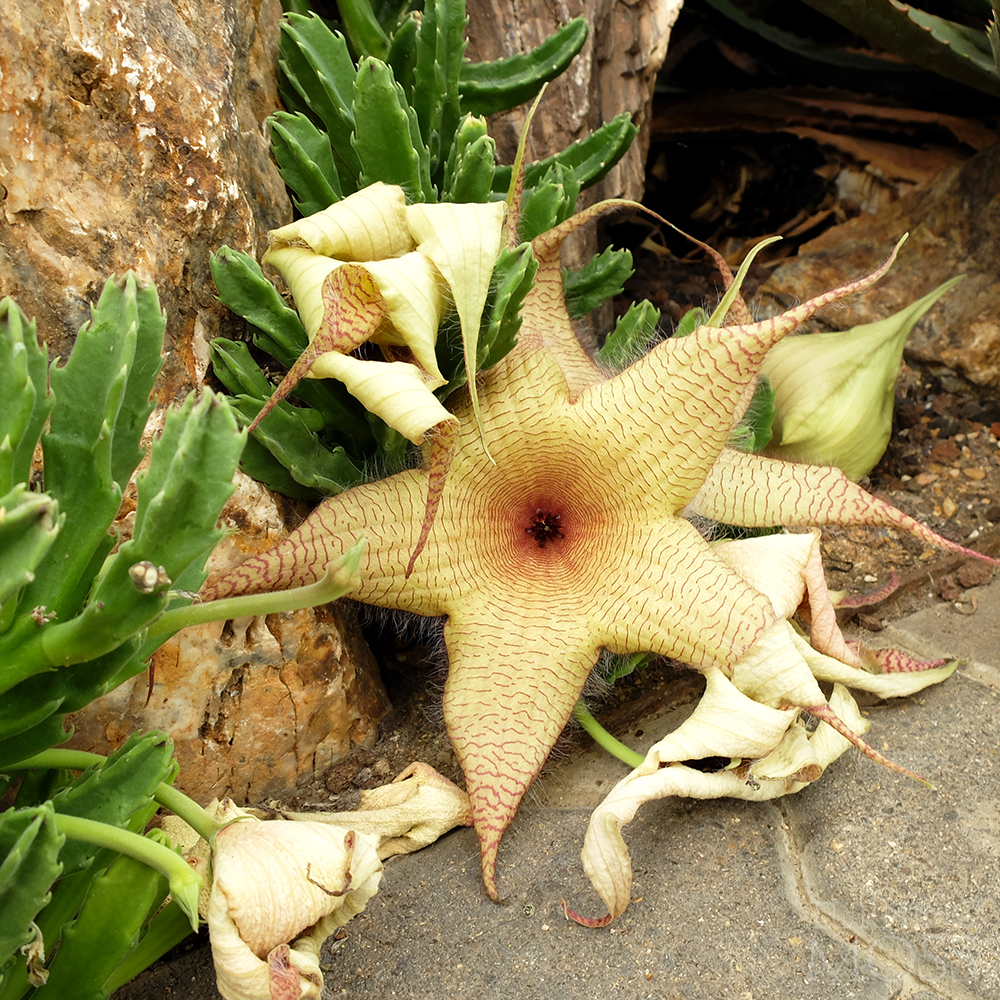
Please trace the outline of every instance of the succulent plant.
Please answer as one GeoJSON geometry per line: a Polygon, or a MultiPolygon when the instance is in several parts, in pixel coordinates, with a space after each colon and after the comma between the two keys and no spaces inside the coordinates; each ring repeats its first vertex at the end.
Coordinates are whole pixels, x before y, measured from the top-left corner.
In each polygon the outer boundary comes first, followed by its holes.
{"type": "Polygon", "coordinates": [[[896,0],[803,0],[812,7],[882,48],[926,69],[994,96],[1000,96],[1000,59],[998,55],[995,5],[989,0],[976,0],[958,5],[962,12],[981,18],[981,27],[973,28],[962,23],[896,0]]]}
{"type": "Polygon", "coordinates": [[[806,4],[880,48],[901,58],[899,62],[891,62],[821,38],[810,38],[787,28],[788,5],[776,4],[742,4],[729,0],[701,0],[692,7],[702,4],[772,44],[814,64],[838,68],[865,82],[856,85],[860,90],[893,80],[892,92],[899,93],[915,69],[926,70],[995,97],[1000,95],[1000,38],[996,25],[996,6],[989,0],[967,0],[935,5],[935,13],[895,0],[802,0],[806,4]],[[942,16],[942,11],[949,11],[952,17],[942,16]]]}
{"type": "MultiPolygon", "coordinates": [[[[124,491],[143,455],[139,443],[152,408],[150,396],[159,367],[165,322],[154,289],[129,276],[106,285],[65,364],[51,366],[34,328],[9,297],[0,303],[0,683],[0,762],[9,788],[18,761],[68,739],[62,719],[140,671],[162,638],[149,638],[149,628],[171,610],[187,605],[204,577],[203,563],[220,536],[215,523],[228,495],[243,442],[227,400],[209,392],[168,413],[145,472],[139,475],[135,523],[131,538],[122,541],[113,527],[124,491]]],[[[95,996],[132,949],[167,894],[167,878],[141,863],[72,840],[81,823],[142,830],[156,808],[151,791],[176,775],[169,739],[156,735],[131,739],[100,772],[22,779],[13,806],[0,814],[0,993],[7,1000],[37,985],[53,996],[69,996],[69,985],[95,996]],[[59,962],[47,968],[44,956],[62,939],[59,962]]],[[[180,938],[168,933],[163,950],[180,938]]],[[[156,855],[153,840],[143,846],[156,855]]]]}
{"type": "MultiPolygon", "coordinates": [[[[488,64],[464,61],[465,0],[439,0],[426,4],[420,18],[390,9],[379,19],[362,0],[339,8],[348,34],[336,33],[316,14],[289,13],[284,21],[281,51],[282,95],[289,110],[271,118],[273,153],[299,211],[307,217],[378,181],[401,187],[409,204],[444,202],[480,204],[504,200],[511,186],[513,170],[495,165],[495,145],[481,115],[528,100],[567,66],[586,38],[587,26],[580,18],[570,22],[533,52],[488,64]],[[385,34],[388,48],[378,42],[376,27],[385,34]]],[[[478,332],[444,318],[437,337],[437,366],[444,382],[433,392],[442,402],[474,372],[489,368],[514,346],[520,323],[518,311],[537,267],[527,242],[572,215],[580,191],[601,179],[624,154],[638,130],[624,113],[586,138],[524,170],[518,243],[496,257],[478,332]]],[[[301,381],[293,391],[297,406],[283,401],[255,427],[243,456],[244,471],[289,496],[317,499],[369,479],[372,471],[401,468],[411,444],[404,435],[364,408],[339,382],[325,379],[301,381]]],[[[253,345],[290,369],[310,341],[304,327],[252,257],[224,247],[212,257],[212,271],[222,301],[247,321],[253,345]]],[[[221,339],[211,344],[216,375],[235,397],[234,405],[248,424],[256,418],[273,392],[267,377],[245,344],[221,339]]],[[[565,279],[574,313],[582,315],[619,290],[632,265],[629,252],[611,250],[565,279]]],[[[634,324],[650,329],[659,315],[649,308],[629,315],[618,342],[634,324]]]]}
{"type": "MultiPolygon", "coordinates": [[[[147,667],[148,656],[177,628],[238,613],[239,608],[192,605],[209,554],[223,533],[216,527],[245,440],[226,397],[209,392],[191,397],[166,414],[144,470],[137,474],[135,516],[131,537],[123,540],[114,524],[126,489],[144,455],[140,442],[153,407],[150,397],[160,364],[165,322],[155,290],[130,276],[108,282],[65,363],[51,365],[35,329],[10,298],[0,301],[0,692],[0,794],[9,793],[14,802],[0,813],[0,999],[13,1000],[35,990],[41,998],[103,997],[136,974],[197,926],[197,889],[190,869],[155,831],[141,835],[177,774],[170,739],[161,733],[134,736],[109,758],[50,748],[68,739],[63,719],[147,667]],[[57,755],[38,772],[35,763],[46,754],[57,755]],[[174,902],[161,909],[169,890],[174,902]]],[[[303,607],[335,598],[351,586],[361,548],[331,571],[319,592],[243,610],[247,613],[303,607]]]]}
{"type": "Polygon", "coordinates": [[[145,630],[169,608],[186,605],[204,578],[204,562],[220,536],[215,526],[221,507],[232,491],[232,477],[244,442],[226,398],[208,392],[166,414],[163,429],[152,447],[149,467],[138,477],[136,514],[132,536],[123,542],[111,528],[121,505],[123,492],[143,456],[139,443],[152,406],[150,396],[159,367],[165,321],[153,286],[142,287],[130,276],[107,283],[88,323],[81,328],[67,363],[49,368],[47,353],[38,343],[35,328],[9,298],[0,303],[0,505],[0,531],[15,541],[0,547],[0,688],[4,696],[0,724],[0,765],[64,741],[63,718],[143,669],[151,649],[145,630]],[[36,467],[32,461],[39,442],[43,461],[36,467]]]}

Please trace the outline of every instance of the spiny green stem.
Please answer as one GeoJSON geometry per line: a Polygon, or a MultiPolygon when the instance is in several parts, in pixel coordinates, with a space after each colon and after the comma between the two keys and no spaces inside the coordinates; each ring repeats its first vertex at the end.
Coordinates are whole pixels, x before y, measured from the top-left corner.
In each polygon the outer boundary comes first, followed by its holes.
{"type": "Polygon", "coordinates": [[[573,710],[573,716],[585,730],[603,749],[633,768],[637,767],[645,759],[642,755],[632,750],[614,737],[603,728],[579,699],[573,710]]]}
{"type": "MultiPolygon", "coordinates": [[[[153,794],[154,799],[161,805],[177,815],[186,822],[207,842],[223,827],[198,803],[171,785],[160,783],[153,794]]],[[[105,764],[106,757],[96,753],[64,748],[53,748],[41,752],[31,757],[9,766],[8,770],[17,771],[38,768],[50,768],[82,771],[92,766],[105,764]]]]}
{"type": "Polygon", "coordinates": [[[56,813],[56,829],[69,839],[81,841],[133,857],[160,872],[169,880],[171,896],[182,908],[190,920],[192,929],[197,931],[198,921],[198,899],[202,884],[202,879],[179,854],[164,845],[144,836],[103,823],[81,817],[56,813]]]}

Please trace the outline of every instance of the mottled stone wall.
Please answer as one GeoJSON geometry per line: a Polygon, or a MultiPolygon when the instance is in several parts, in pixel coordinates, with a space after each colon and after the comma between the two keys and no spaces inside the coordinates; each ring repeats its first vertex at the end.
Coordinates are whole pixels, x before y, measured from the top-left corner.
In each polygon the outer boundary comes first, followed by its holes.
{"type": "Polygon", "coordinates": [[[292,208],[269,156],[264,120],[277,106],[276,70],[280,0],[198,3],[191,0],[7,0],[0,24],[0,292],[14,296],[56,353],[65,354],[107,277],[130,269],[155,282],[168,317],[168,351],[160,398],[167,399],[202,380],[207,362],[207,341],[232,327],[232,321],[215,300],[208,253],[224,243],[255,253],[265,231],[290,220],[292,208]]]}

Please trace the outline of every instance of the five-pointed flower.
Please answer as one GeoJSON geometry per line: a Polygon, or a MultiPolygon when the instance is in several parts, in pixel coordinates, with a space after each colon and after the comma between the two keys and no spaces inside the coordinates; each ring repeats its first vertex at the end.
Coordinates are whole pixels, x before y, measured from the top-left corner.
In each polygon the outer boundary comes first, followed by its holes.
{"type": "Polygon", "coordinates": [[[565,307],[558,252],[565,235],[601,209],[595,206],[533,241],[540,270],[522,309],[522,331],[516,348],[483,376],[478,386],[486,451],[466,396],[453,408],[459,424],[435,520],[409,575],[407,569],[424,525],[429,473],[420,467],[353,489],[322,503],[305,523],[272,551],[251,559],[204,591],[205,598],[302,585],[319,577],[362,531],[369,538],[360,587],[350,595],[365,603],[446,618],[445,637],[450,667],[443,700],[446,726],[466,777],[487,891],[496,899],[495,869],[500,838],[557,739],[602,648],[622,653],[649,651],[727,674],[778,617],[769,598],[731,569],[683,516],[689,507],[724,523],[748,525],[862,524],[887,526],[957,549],[905,515],[864,492],[837,470],[795,465],[736,452],[726,446],[768,350],[820,307],[871,285],[888,266],[764,322],[700,329],[686,338],[665,341],[636,363],[610,378],[590,358],[575,337],[565,307]]]}

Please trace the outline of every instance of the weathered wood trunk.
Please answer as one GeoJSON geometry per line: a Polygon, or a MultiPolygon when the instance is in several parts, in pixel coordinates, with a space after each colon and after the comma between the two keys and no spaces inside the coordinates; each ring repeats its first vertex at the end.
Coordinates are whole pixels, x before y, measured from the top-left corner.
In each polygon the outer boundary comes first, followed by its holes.
{"type": "MultiPolygon", "coordinates": [[[[468,57],[473,60],[490,60],[532,50],[562,24],[577,16],[584,16],[592,28],[586,44],[566,73],[550,84],[532,128],[528,149],[531,160],[544,157],[583,137],[624,110],[630,112],[641,131],[626,156],[601,183],[586,193],[585,204],[611,197],[642,198],[654,83],[667,51],[671,29],[683,2],[679,0],[469,0],[468,57]]],[[[493,116],[490,123],[502,163],[511,163],[528,108],[524,107],[493,116]]]]}

